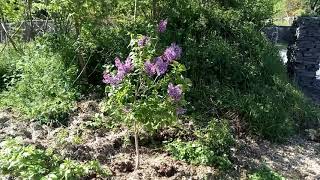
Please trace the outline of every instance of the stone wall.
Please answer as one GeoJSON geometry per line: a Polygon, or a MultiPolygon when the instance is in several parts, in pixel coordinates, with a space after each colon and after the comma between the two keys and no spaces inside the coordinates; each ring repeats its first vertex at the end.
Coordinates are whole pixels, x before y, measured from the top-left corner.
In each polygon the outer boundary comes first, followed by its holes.
{"type": "Polygon", "coordinates": [[[293,41],[289,44],[288,51],[288,72],[293,81],[296,82],[307,95],[309,95],[315,100],[320,101],[320,81],[316,77],[316,73],[319,69],[320,57],[320,17],[300,17],[292,24],[291,31],[294,35],[293,41]]]}

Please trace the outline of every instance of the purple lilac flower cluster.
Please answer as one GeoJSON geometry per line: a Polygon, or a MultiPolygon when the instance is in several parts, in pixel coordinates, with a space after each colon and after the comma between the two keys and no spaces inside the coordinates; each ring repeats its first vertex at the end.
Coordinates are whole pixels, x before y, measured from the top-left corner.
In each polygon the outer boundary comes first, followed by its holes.
{"type": "Polygon", "coordinates": [[[179,85],[174,86],[172,83],[169,83],[167,92],[168,92],[169,95],[175,102],[180,101],[180,100],[182,96],[182,91],[183,93],[181,86],[179,85]]]}
{"type": "Polygon", "coordinates": [[[138,46],[141,47],[145,46],[150,40],[150,38],[146,36],[143,36],[138,42],[138,46]]]}
{"type": "MultiPolygon", "coordinates": [[[[175,102],[177,102],[181,100],[183,91],[182,90],[181,85],[177,85],[175,86],[171,83],[169,83],[167,92],[171,99],[175,102]]],[[[179,115],[185,114],[187,110],[181,107],[177,107],[176,110],[176,114],[179,115]]]]}
{"type": "Polygon", "coordinates": [[[123,64],[120,59],[120,58],[117,57],[115,60],[115,64],[118,70],[116,74],[117,75],[113,75],[106,73],[103,76],[103,82],[110,85],[115,86],[119,84],[127,74],[133,70],[133,67],[132,60],[129,56],[123,64]]]}
{"type": "Polygon", "coordinates": [[[177,45],[176,43],[172,43],[171,46],[166,49],[163,55],[163,59],[168,62],[171,62],[180,58],[182,53],[182,48],[177,45]]]}
{"type": "Polygon", "coordinates": [[[181,107],[178,107],[176,110],[176,114],[178,115],[182,115],[186,113],[187,111],[187,110],[181,107]]]}
{"type": "Polygon", "coordinates": [[[182,50],[179,46],[174,43],[172,43],[171,46],[166,49],[163,55],[154,59],[153,62],[147,61],[145,63],[145,70],[149,76],[152,76],[156,74],[159,76],[160,76],[166,73],[167,70],[170,63],[171,63],[175,60],[179,59],[181,56],[182,50]]]}
{"type": "Polygon", "coordinates": [[[166,18],[165,20],[161,20],[158,26],[158,32],[162,33],[166,31],[168,21],[166,18]]]}

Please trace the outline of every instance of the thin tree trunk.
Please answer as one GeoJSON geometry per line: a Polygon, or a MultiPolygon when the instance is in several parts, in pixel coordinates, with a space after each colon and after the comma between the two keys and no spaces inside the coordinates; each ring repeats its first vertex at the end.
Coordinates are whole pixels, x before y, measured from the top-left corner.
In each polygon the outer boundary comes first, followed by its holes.
{"type": "Polygon", "coordinates": [[[134,135],[135,143],[136,157],[135,168],[136,170],[139,169],[140,164],[140,160],[139,147],[138,136],[138,132],[137,123],[135,119],[134,124],[134,135]]]}
{"type": "MultiPolygon", "coordinates": [[[[84,61],[84,59],[82,53],[82,47],[78,47],[77,56],[78,58],[78,62],[80,66],[80,72],[81,72],[80,76],[82,76],[84,81],[86,82],[84,83],[88,83],[87,74],[86,65],[84,61]]],[[[79,41],[81,38],[81,26],[79,21],[77,19],[75,22],[76,35],[79,41]]]]}
{"type": "Polygon", "coordinates": [[[153,0],[152,3],[152,9],[153,19],[156,20],[157,20],[158,16],[157,4],[157,0],[153,0]]]}
{"type": "Polygon", "coordinates": [[[33,23],[32,10],[32,6],[33,0],[28,0],[28,18],[30,22],[30,27],[28,35],[29,36],[28,41],[33,40],[34,38],[34,27],[33,23]]]}

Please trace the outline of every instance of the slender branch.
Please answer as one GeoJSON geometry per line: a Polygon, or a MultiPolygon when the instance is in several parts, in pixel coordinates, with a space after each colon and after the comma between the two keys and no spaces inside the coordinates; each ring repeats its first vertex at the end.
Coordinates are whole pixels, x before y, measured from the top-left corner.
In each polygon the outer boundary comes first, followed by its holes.
{"type": "Polygon", "coordinates": [[[92,53],[91,53],[89,58],[88,59],[86,63],[82,68],[81,72],[79,74],[72,84],[74,85],[79,79],[83,73],[85,73],[86,68],[92,56],[92,53]]]}

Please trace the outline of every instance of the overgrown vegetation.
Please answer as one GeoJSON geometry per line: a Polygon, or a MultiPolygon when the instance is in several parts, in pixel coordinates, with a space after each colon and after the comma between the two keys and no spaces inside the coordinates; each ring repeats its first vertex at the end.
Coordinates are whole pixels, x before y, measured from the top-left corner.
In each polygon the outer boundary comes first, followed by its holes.
{"type": "Polygon", "coordinates": [[[180,160],[184,160],[190,163],[194,164],[213,165],[222,169],[227,169],[231,167],[231,162],[229,158],[230,153],[230,149],[234,143],[229,126],[229,124],[224,120],[219,122],[216,118],[210,121],[207,127],[200,130],[196,132],[198,140],[194,141],[184,142],[179,139],[168,144],[167,147],[169,151],[175,157],[180,160]]]}
{"type": "Polygon", "coordinates": [[[63,122],[65,118],[72,107],[75,99],[75,86],[71,83],[75,80],[76,72],[75,68],[66,68],[60,56],[49,52],[45,52],[46,50],[40,47],[25,48],[27,55],[15,55],[14,52],[3,55],[3,62],[15,63],[8,66],[13,66],[12,69],[6,69],[7,75],[5,76],[6,88],[0,95],[1,99],[0,105],[2,108],[6,108],[10,107],[22,113],[27,117],[32,119],[34,118],[43,122],[48,122],[54,120],[63,122]]]}
{"type": "MultiPolygon", "coordinates": [[[[0,56],[0,108],[11,108],[29,119],[33,119],[46,123],[54,121],[65,123],[78,97],[85,97],[89,94],[97,94],[103,97],[105,115],[133,127],[137,140],[138,132],[136,124],[149,131],[174,123],[184,123],[177,114],[187,113],[197,130],[195,142],[176,139],[167,145],[167,150],[178,159],[195,164],[202,164],[226,168],[230,166],[230,150],[234,139],[230,126],[237,126],[250,134],[273,141],[280,141],[288,137],[310,123],[315,123],[319,112],[287,78],[286,69],[280,59],[277,49],[259,32],[274,15],[274,7],[281,9],[288,6],[268,0],[217,0],[211,1],[189,0],[168,0],[164,1],[150,0],[129,1],[125,0],[98,0],[76,1],[72,0],[32,1],[24,2],[11,0],[0,2],[0,13],[1,23],[12,22],[17,23],[26,19],[31,23],[33,19],[49,20],[54,24],[55,30],[42,36],[35,36],[35,29],[30,29],[30,44],[21,47],[23,35],[14,29],[8,32],[7,37],[11,37],[0,56]],[[169,45],[177,57],[169,60],[163,52],[169,45]],[[166,25],[165,31],[155,29],[161,19],[166,25]],[[112,66],[115,57],[125,58],[129,55],[128,59],[124,62],[117,59],[115,65],[118,71],[112,66]],[[156,69],[160,62],[164,67],[156,69]],[[227,116],[230,111],[236,116],[227,116]],[[232,124],[236,119],[240,124],[232,124]]],[[[42,175],[53,169],[36,164],[31,173],[42,175]]],[[[46,151],[35,151],[34,158],[40,158],[40,163],[50,156],[39,157],[46,151]]],[[[27,170],[9,170],[15,175],[23,177],[27,170]]],[[[300,14],[300,5],[289,10],[296,14],[300,14]]],[[[29,159],[23,159],[22,163],[28,168],[29,159]]],[[[68,162],[55,161],[63,164],[68,162]]]]}
{"type": "Polygon", "coordinates": [[[25,145],[21,144],[21,140],[17,139],[9,139],[0,143],[0,174],[4,175],[8,174],[12,175],[17,178],[28,179],[50,179],[54,180],[65,179],[77,179],[87,177],[107,177],[111,175],[108,169],[101,167],[99,163],[95,161],[84,163],[80,163],[67,159],[63,159],[49,150],[44,150],[36,148],[34,145],[25,145]]]}

